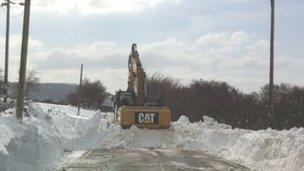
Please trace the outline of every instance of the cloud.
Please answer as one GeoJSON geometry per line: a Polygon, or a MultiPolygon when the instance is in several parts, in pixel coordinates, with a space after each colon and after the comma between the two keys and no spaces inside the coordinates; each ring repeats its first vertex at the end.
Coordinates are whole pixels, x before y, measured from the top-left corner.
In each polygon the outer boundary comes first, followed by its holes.
{"type": "MultiPolygon", "coordinates": [[[[257,49],[261,48],[262,53],[266,52],[266,47],[261,47],[263,40],[258,40],[244,31],[236,31],[232,33],[222,32],[217,33],[213,32],[203,35],[192,41],[186,41],[180,40],[174,37],[170,37],[162,41],[139,44],[138,46],[141,56],[142,62],[147,71],[159,70],[167,72],[182,80],[189,80],[197,78],[195,77],[184,77],[183,75],[191,75],[191,72],[197,73],[201,71],[210,77],[207,79],[211,79],[212,74],[216,78],[227,77],[227,71],[233,71],[232,77],[244,76],[244,73],[239,75],[234,71],[245,69],[245,70],[258,68],[264,66],[265,60],[261,60],[264,54],[256,53],[257,49]],[[184,74],[182,75],[177,75],[172,72],[174,68],[184,69],[180,72],[184,74]]],[[[106,42],[93,42],[93,43],[62,47],[57,47],[50,49],[41,57],[36,66],[45,69],[78,69],[80,63],[85,63],[86,66],[92,70],[113,69],[121,70],[126,68],[127,58],[130,51],[130,46],[122,46],[116,43],[106,42]]],[[[38,59],[38,57],[33,58],[38,59]]]]}
{"type": "Polygon", "coordinates": [[[33,2],[33,10],[41,12],[49,11],[56,12],[61,14],[65,14],[71,11],[75,11],[76,10],[85,15],[94,14],[105,14],[117,12],[125,12],[138,11],[143,9],[147,7],[153,7],[160,4],[165,3],[179,3],[179,0],[71,0],[67,1],[61,0],[37,0],[33,2]]]}
{"type": "Polygon", "coordinates": [[[199,38],[196,40],[196,44],[200,46],[208,46],[208,47],[212,46],[216,47],[225,46],[231,47],[236,46],[240,46],[244,44],[250,37],[248,33],[244,31],[236,31],[231,34],[224,32],[216,33],[218,32],[213,32],[203,35],[199,38]]]}
{"type": "MultiPolygon", "coordinates": [[[[19,70],[21,47],[21,35],[13,34],[11,36],[10,34],[10,39],[9,58],[9,71],[8,75],[9,77],[9,81],[15,81],[19,78],[17,74],[19,70]]],[[[29,49],[28,54],[30,54],[34,52],[36,54],[35,57],[37,58],[29,58],[28,61],[28,69],[30,69],[31,70],[36,63],[36,59],[37,60],[41,59],[39,54],[44,54],[45,52],[44,46],[42,42],[38,40],[31,37],[29,39],[29,49]]],[[[5,38],[4,37],[0,37],[0,61],[3,61],[4,61],[4,54],[3,56],[5,49],[4,50],[5,45],[4,43],[5,38]]],[[[0,69],[4,69],[4,62],[3,63],[1,62],[1,64],[0,69]]]]}
{"type": "MultiPolygon", "coordinates": [[[[226,81],[236,85],[244,90],[256,90],[258,85],[260,86],[261,82],[267,83],[268,61],[268,44],[266,40],[258,39],[254,34],[250,34],[244,31],[238,31],[230,32],[223,31],[219,32],[211,32],[200,36],[191,40],[185,40],[174,37],[169,37],[163,40],[154,42],[149,42],[138,44],[138,48],[143,65],[147,73],[159,72],[167,74],[181,80],[185,85],[195,79],[212,79],[226,81]],[[256,79],[256,85],[249,87],[247,81],[254,82],[256,79]],[[241,84],[242,80],[245,84],[241,84]]],[[[62,46],[50,46],[42,42],[31,37],[29,43],[29,54],[28,58],[29,70],[36,70],[41,78],[42,82],[59,82],[78,83],[79,69],[80,63],[84,63],[85,71],[85,76],[91,79],[99,79],[108,87],[109,91],[113,92],[117,89],[125,86],[127,79],[127,62],[130,51],[131,44],[123,45],[113,42],[106,42],[100,41],[62,46]]],[[[11,62],[13,65],[10,70],[16,81],[19,62],[20,51],[14,51],[11,55],[11,62]]],[[[11,41],[11,49],[20,49],[21,35],[13,35],[11,41]]],[[[278,60],[278,65],[285,70],[289,70],[289,66],[295,66],[296,61],[288,61],[288,67],[285,60],[278,60]]],[[[2,47],[4,38],[0,38],[2,47]]],[[[0,54],[4,51],[0,49],[0,54]]]]}

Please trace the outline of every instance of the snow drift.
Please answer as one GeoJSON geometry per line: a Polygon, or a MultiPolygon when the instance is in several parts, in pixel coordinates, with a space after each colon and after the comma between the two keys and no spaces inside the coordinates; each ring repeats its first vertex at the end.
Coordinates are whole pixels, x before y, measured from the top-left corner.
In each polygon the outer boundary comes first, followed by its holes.
{"type": "Polygon", "coordinates": [[[231,127],[223,124],[219,124],[211,118],[204,117],[204,122],[184,124],[174,123],[174,128],[184,149],[187,150],[205,150],[216,155],[224,158],[228,160],[231,160],[258,170],[304,170],[304,128],[294,128],[290,130],[278,131],[269,129],[257,131],[238,129],[231,129],[231,127]]]}
{"type": "Polygon", "coordinates": [[[44,170],[47,168],[52,168],[57,161],[61,159],[60,154],[63,148],[62,143],[60,136],[56,130],[52,128],[51,120],[44,112],[37,110],[33,108],[29,108],[30,117],[25,117],[22,124],[18,123],[14,115],[6,113],[1,113],[3,114],[0,118],[0,171],[13,170],[44,170]]]}
{"type": "Polygon", "coordinates": [[[15,121],[15,117],[11,115],[12,111],[5,111],[0,118],[0,170],[53,170],[68,161],[70,152],[101,148],[109,149],[116,148],[153,148],[178,150],[201,151],[219,156],[254,169],[263,170],[304,170],[304,128],[294,128],[289,130],[279,131],[269,129],[267,130],[256,131],[240,129],[232,129],[229,125],[219,124],[211,118],[204,117],[202,122],[190,123],[187,117],[183,116],[176,122],[173,122],[170,130],[152,130],[140,129],[133,127],[127,130],[121,130],[119,125],[111,123],[107,118],[112,118],[111,113],[106,114],[94,111],[82,111],[80,116],[75,116],[77,109],[69,106],[42,104],[34,104],[29,111],[29,117],[25,117],[24,121],[21,125],[15,121]]]}

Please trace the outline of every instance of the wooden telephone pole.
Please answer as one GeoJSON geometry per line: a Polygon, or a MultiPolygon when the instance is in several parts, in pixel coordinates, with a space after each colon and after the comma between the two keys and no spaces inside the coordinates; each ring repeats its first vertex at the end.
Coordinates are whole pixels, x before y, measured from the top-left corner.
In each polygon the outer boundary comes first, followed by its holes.
{"type": "Polygon", "coordinates": [[[25,0],[24,4],[24,9],[23,28],[22,42],[21,53],[20,65],[19,74],[18,95],[17,100],[16,116],[18,121],[21,122],[22,122],[22,114],[24,107],[24,98],[26,85],[25,81],[26,81],[25,77],[26,77],[27,54],[28,48],[29,26],[30,18],[30,8],[31,0],[25,0]]]}
{"type": "Polygon", "coordinates": [[[271,6],[271,23],[270,40],[270,64],[269,81],[269,116],[270,126],[273,120],[274,111],[273,94],[274,70],[274,31],[275,15],[275,11],[274,13],[275,7],[275,0],[270,0],[271,6]]]}
{"type": "Polygon", "coordinates": [[[5,48],[5,61],[4,78],[5,91],[4,94],[4,100],[5,104],[7,102],[8,94],[8,71],[9,55],[9,38],[10,22],[10,4],[14,4],[9,0],[6,0],[6,2],[1,4],[1,6],[5,6],[7,7],[6,22],[6,31],[5,48]]]}
{"type": "Polygon", "coordinates": [[[82,83],[83,69],[83,64],[81,64],[80,79],[79,86],[79,90],[78,94],[79,92],[78,97],[78,110],[77,114],[79,117],[80,113],[80,108],[82,100],[82,83]]]}

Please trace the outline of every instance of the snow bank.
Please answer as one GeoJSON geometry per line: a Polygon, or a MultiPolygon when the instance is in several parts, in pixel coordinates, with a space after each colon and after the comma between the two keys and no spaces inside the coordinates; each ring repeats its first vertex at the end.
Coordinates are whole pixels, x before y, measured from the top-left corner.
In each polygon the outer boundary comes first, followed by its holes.
{"type": "Polygon", "coordinates": [[[204,117],[204,122],[184,124],[184,119],[180,120],[173,124],[176,136],[177,143],[185,150],[203,150],[224,158],[228,160],[236,161],[237,162],[259,170],[304,170],[304,128],[294,128],[290,130],[278,131],[269,129],[267,130],[256,131],[239,129],[231,129],[231,127],[223,124],[219,124],[211,118],[204,117]]]}
{"type": "Polygon", "coordinates": [[[0,150],[0,171],[13,170],[34,170],[44,170],[47,168],[54,169],[53,164],[57,162],[61,159],[60,154],[62,151],[62,144],[60,139],[60,135],[53,129],[51,124],[48,120],[47,115],[38,111],[33,108],[29,108],[30,117],[25,117],[22,124],[18,123],[14,115],[6,113],[2,113],[2,115],[0,118],[0,150]]]}
{"type": "Polygon", "coordinates": [[[138,129],[136,126],[126,130],[121,130],[120,126],[112,123],[106,118],[111,118],[113,114],[82,110],[81,115],[76,117],[76,108],[68,106],[44,104],[39,104],[31,107],[29,111],[30,116],[25,118],[22,124],[17,123],[14,116],[11,115],[12,111],[1,114],[0,121],[0,170],[54,170],[59,164],[63,164],[69,160],[70,152],[101,148],[107,149],[118,148],[150,148],[197,151],[202,151],[219,156],[224,158],[250,167],[259,170],[304,170],[304,128],[294,128],[290,130],[279,131],[271,130],[254,131],[241,129],[232,129],[230,125],[219,124],[211,118],[205,117],[203,122],[191,123],[187,117],[183,116],[176,122],[173,122],[171,128],[167,130],[156,130],[138,129]]]}
{"type": "Polygon", "coordinates": [[[22,124],[17,122],[15,116],[15,109],[11,108],[1,113],[0,120],[0,170],[3,171],[27,171],[56,170],[58,163],[62,162],[65,156],[65,152],[69,151],[70,146],[69,141],[76,139],[82,134],[86,134],[96,127],[96,125],[91,125],[93,128],[83,126],[89,123],[88,116],[95,116],[93,111],[83,111],[82,113],[88,117],[74,116],[73,112],[74,108],[65,106],[52,106],[51,111],[47,104],[43,105],[44,109],[43,109],[37,104],[32,104],[26,107],[29,116],[24,116],[22,124]],[[86,120],[81,125],[82,120],[86,120]]]}

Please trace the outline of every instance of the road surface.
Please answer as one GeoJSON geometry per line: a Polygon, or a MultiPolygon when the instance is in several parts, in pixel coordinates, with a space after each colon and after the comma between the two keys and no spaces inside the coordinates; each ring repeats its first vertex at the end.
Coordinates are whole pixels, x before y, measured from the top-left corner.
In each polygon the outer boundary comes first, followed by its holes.
{"type": "Polygon", "coordinates": [[[192,171],[201,170],[227,170],[231,171],[246,170],[250,170],[245,167],[225,160],[217,157],[205,154],[201,152],[192,152],[182,151],[164,150],[142,149],[119,149],[103,150],[99,149],[97,150],[89,151],[79,159],[75,160],[73,163],[63,169],[70,171],[143,171],[165,171],[188,170],[194,170],[192,171]]]}

